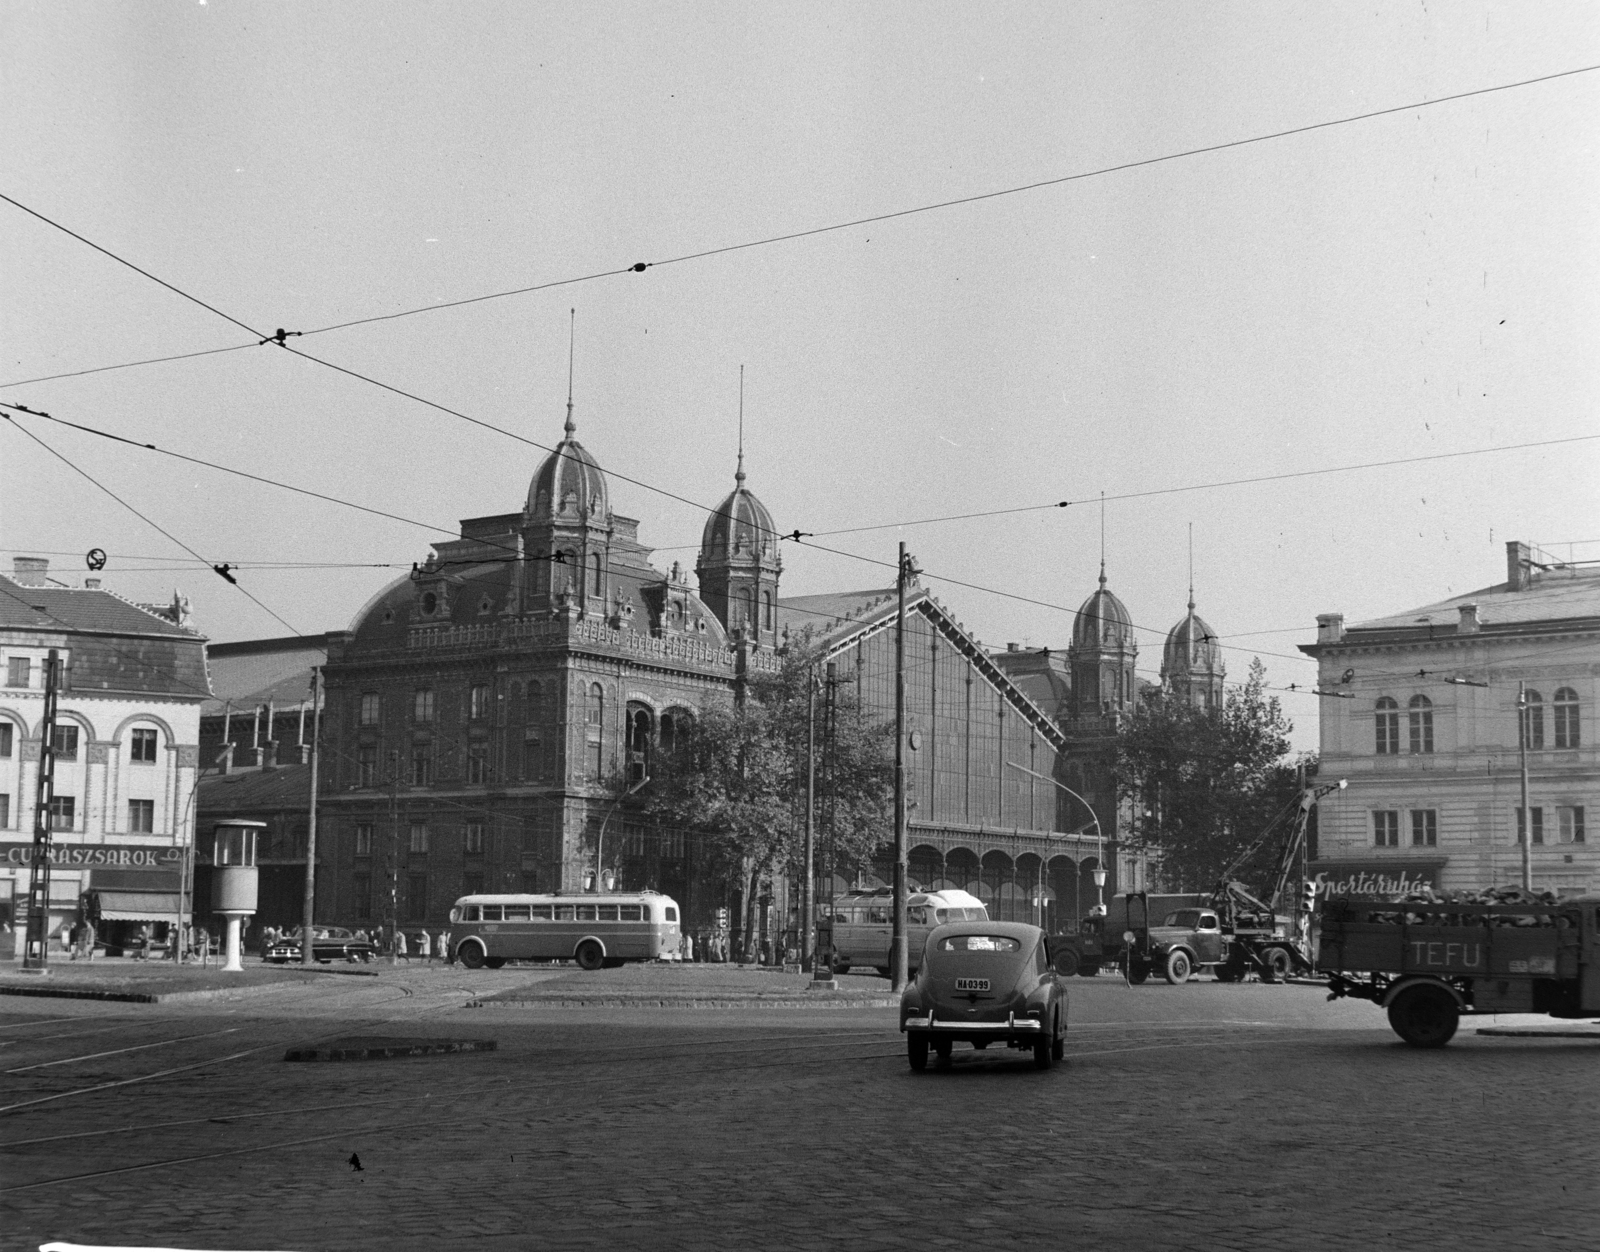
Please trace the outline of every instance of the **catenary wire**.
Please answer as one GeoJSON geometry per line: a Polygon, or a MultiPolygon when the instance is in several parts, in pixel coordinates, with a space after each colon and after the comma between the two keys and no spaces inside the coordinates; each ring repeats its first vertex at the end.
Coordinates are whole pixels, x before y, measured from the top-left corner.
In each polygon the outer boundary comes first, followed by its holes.
{"type": "MultiPolygon", "coordinates": [[[[331,324],[296,334],[313,335],[566,286],[788,242],[972,204],[1286,138],[1559,80],[1599,70],[1600,64],[1577,67],[1540,76],[1470,90],[1222,142],[1200,146],[966,196],[692,252],[652,262],[639,261],[620,267],[518,288],[331,324]]],[[[73,231],[1,192],[0,198],[183,297],[263,339],[260,332],[73,231]]],[[[166,357],[0,384],[11,386],[178,359],[166,357]]],[[[227,347],[210,352],[232,351],[227,347]]]]}

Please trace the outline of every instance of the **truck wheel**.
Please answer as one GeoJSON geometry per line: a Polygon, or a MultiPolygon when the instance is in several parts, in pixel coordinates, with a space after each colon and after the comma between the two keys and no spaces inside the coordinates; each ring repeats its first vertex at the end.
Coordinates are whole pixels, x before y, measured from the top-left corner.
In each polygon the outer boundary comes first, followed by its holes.
{"type": "Polygon", "coordinates": [[[1128,981],[1134,985],[1140,985],[1146,982],[1151,972],[1150,964],[1140,961],[1131,962],[1128,972],[1128,981]]]}
{"type": "Polygon", "coordinates": [[[1068,977],[1076,975],[1080,969],[1080,963],[1078,953],[1069,949],[1060,953],[1056,960],[1057,971],[1061,976],[1068,977]]]}
{"type": "Polygon", "coordinates": [[[1188,954],[1180,949],[1169,952],[1165,960],[1164,975],[1169,984],[1180,985],[1187,982],[1192,972],[1192,965],[1188,954]]]}
{"type": "Polygon", "coordinates": [[[1265,950],[1261,955],[1261,981],[1267,983],[1277,983],[1286,979],[1293,971],[1293,961],[1289,952],[1280,947],[1274,947],[1265,950]]]}
{"type": "Polygon", "coordinates": [[[1459,1008],[1453,997],[1441,987],[1425,985],[1413,985],[1402,990],[1390,1003],[1387,1010],[1388,1019],[1393,1029],[1408,1044],[1415,1047],[1436,1048],[1445,1046],[1456,1032],[1459,1021],[1459,1008]]]}
{"type": "Polygon", "coordinates": [[[908,1031],[907,1036],[908,1060],[912,1071],[921,1072],[926,1069],[928,1060],[929,1042],[927,1033],[922,1031],[908,1031]]]}

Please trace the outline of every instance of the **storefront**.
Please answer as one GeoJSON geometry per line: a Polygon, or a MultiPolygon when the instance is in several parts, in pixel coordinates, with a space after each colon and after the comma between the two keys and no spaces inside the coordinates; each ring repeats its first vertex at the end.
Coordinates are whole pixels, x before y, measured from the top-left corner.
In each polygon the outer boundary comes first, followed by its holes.
{"type": "MultiPolygon", "coordinates": [[[[59,939],[62,930],[86,919],[95,925],[97,944],[111,955],[146,947],[143,941],[147,936],[157,955],[186,913],[182,892],[184,850],[169,843],[93,845],[59,843],[52,846],[49,933],[52,943],[52,956],[65,951],[59,939]]],[[[10,874],[10,883],[0,881],[0,893],[9,899],[15,932],[20,934],[26,926],[26,909],[33,848],[31,843],[0,843],[0,862],[10,874]]],[[[21,953],[21,942],[13,941],[15,954],[21,953]]]]}

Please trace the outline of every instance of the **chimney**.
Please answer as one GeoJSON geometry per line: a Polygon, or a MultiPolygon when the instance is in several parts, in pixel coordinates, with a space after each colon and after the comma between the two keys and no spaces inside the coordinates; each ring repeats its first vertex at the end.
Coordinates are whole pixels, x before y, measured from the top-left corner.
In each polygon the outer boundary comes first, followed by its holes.
{"type": "MultiPolygon", "coordinates": [[[[1527,543],[1519,541],[1510,541],[1506,543],[1507,565],[1507,582],[1509,590],[1520,591],[1528,589],[1531,579],[1531,549],[1527,543]]],[[[22,558],[18,558],[19,566],[22,558]]]]}
{"type": "Polygon", "coordinates": [[[1006,645],[1006,651],[1009,653],[1015,653],[1020,651],[1020,645],[1015,642],[1008,642],[1006,645]]]}
{"type": "Polygon", "coordinates": [[[1472,634],[1479,633],[1481,625],[1478,616],[1479,605],[1473,603],[1458,605],[1459,619],[1457,630],[1457,634],[1472,634]]]}
{"type": "Polygon", "coordinates": [[[49,563],[47,558],[16,556],[14,560],[14,568],[13,581],[20,585],[31,586],[43,586],[47,584],[49,563]]]}
{"type": "Polygon", "coordinates": [[[1318,628],[1318,643],[1337,643],[1343,640],[1344,634],[1344,615],[1339,613],[1319,614],[1316,619],[1318,628]]]}
{"type": "Polygon", "coordinates": [[[85,589],[99,589],[101,586],[101,579],[86,577],[83,585],[85,589]]]}

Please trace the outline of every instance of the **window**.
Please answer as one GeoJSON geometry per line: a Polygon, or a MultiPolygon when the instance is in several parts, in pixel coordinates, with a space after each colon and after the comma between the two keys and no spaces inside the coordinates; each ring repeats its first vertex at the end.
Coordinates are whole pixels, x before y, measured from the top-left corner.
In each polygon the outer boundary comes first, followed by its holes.
{"type": "Polygon", "coordinates": [[[377,748],[373,746],[364,746],[357,749],[357,785],[361,787],[371,787],[376,785],[377,748]]]}
{"type": "Polygon", "coordinates": [[[1584,806],[1561,806],[1557,808],[1558,824],[1558,841],[1563,844],[1585,843],[1584,817],[1584,806]]]}
{"type": "Polygon", "coordinates": [[[414,746],[412,752],[410,777],[411,785],[421,787],[430,785],[431,779],[432,750],[431,745],[420,744],[414,746]]]}
{"type": "Polygon", "coordinates": [[[1378,810],[1372,812],[1374,839],[1374,845],[1378,847],[1397,847],[1399,826],[1398,819],[1398,811],[1390,810],[1378,810]]]}
{"type": "Polygon", "coordinates": [[[739,610],[735,622],[735,627],[747,627],[754,628],[756,624],[753,608],[753,594],[750,588],[741,588],[738,593],[738,602],[739,610]]]}
{"type": "Polygon", "coordinates": [[[1399,719],[1398,704],[1393,698],[1385,696],[1376,701],[1375,724],[1375,752],[1379,755],[1389,755],[1398,754],[1400,750],[1399,719]]]}
{"type": "Polygon", "coordinates": [[[1554,698],[1554,746],[1558,749],[1577,749],[1580,745],[1579,718],[1579,703],[1576,690],[1564,687],[1556,691],[1554,698]]]}
{"type": "Polygon", "coordinates": [[[484,684],[472,685],[469,691],[469,718],[474,721],[483,720],[488,717],[489,703],[489,687],[484,684]]]}
{"type": "Polygon", "coordinates": [[[409,825],[409,832],[408,851],[413,854],[424,854],[428,852],[428,829],[426,823],[414,822],[409,825]]]}
{"type": "Polygon", "coordinates": [[[619,912],[620,920],[636,922],[649,919],[644,917],[643,906],[637,904],[629,905],[625,904],[619,906],[619,912]]]}
{"type": "Polygon", "coordinates": [[[486,904],[481,906],[481,920],[486,921],[499,921],[503,920],[503,906],[497,904],[493,905],[486,904]]]}
{"type": "Polygon", "coordinates": [[[503,920],[510,921],[527,921],[532,920],[532,909],[530,905],[524,904],[506,904],[503,911],[503,920]]]}
{"type": "Polygon", "coordinates": [[[601,554],[597,553],[591,556],[590,596],[597,599],[603,598],[604,586],[603,558],[601,554]]]}
{"type": "Polygon", "coordinates": [[[408,878],[407,903],[407,920],[414,922],[425,920],[427,913],[427,875],[412,874],[408,878]]]}
{"type": "Polygon", "coordinates": [[[763,615],[763,628],[770,631],[774,629],[773,597],[771,591],[763,591],[762,595],[763,615]]]}
{"type": "Polygon", "coordinates": [[[57,725],[54,730],[53,742],[56,758],[62,760],[76,760],[78,755],[79,728],[71,725],[57,725]]]}
{"type": "Polygon", "coordinates": [[[31,669],[31,659],[24,657],[10,657],[7,664],[7,687],[26,688],[30,687],[31,669]]]}
{"type": "Polygon", "coordinates": [[[692,715],[685,709],[666,710],[661,714],[658,739],[659,751],[670,755],[686,745],[693,726],[692,715]]]}
{"type": "Polygon", "coordinates": [[[381,715],[381,698],[379,693],[370,692],[360,695],[359,712],[359,724],[365,726],[374,726],[380,723],[381,715]]]}
{"type": "Polygon", "coordinates": [[[11,824],[10,811],[10,793],[0,793],[0,829],[9,829],[11,824]]]}
{"type": "Polygon", "coordinates": [[[1542,695],[1538,692],[1530,689],[1525,691],[1524,724],[1525,746],[1530,749],[1542,749],[1544,745],[1544,713],[1542,695]]]}
{"type": "Polygon", "coordinates": [[[11,722],[0,721],[0,758],[9,758],[13,755],[14,747],[14,726],[11,722]]]}
{"type": "Polygon", "coordinates": [[[154,829],[154,801],[135,799],[128,802],[128,830],[133,833],[151,833],[154,829]]]}
{"type": "Polygon", "coordinates": [[[576,920],[581,921],[598,921],[597,905],[583,905],[581,904],[576,906],[576,920]]]}
{"type": "Polygon", "coordinates": [[[130,745],[130,760],[134,763],[144,763],[155,764],[157,757],[157,732],[152,729],[136,729],[132,731],[130,745]]]}
{"type": "Polygon", "coordinates": [[[484,832],[485,828],[483,823],[467,823],[464,827],[464,851],[468,854],[482,854],[484,847],[484,832]]]}
{"type": "Polygon", "coordinates": [[[355,826],[355,856],[371,856],[373,847],[373,826],[369,823],[360,823],[355,826]]]}
{"type": "Polygon", "coordinates": [[[466,780],[468,784],[479,785],[486,783],[487,779],[487,746],[482,744],[474,744],[469,746],[467,754],[467,761],[466,780]]]}
{"type": "Polygon", "coordinates": [[[940,951],[995,952],[1016,952],[1021,950],[1021,944],[1017,939],[998,935],[956,935],[942,940],[939,945],[940,951]]]}
{"type": "Polygon", "coordinates": [[[1428,697],[1419,694],[1412,697],[1409,702],[1409,751],[1414,754],[1431,754],[1434,750],[1432,705],[1428,697]]]}
{"type": "Polygon", "coordinates": [[[413,720],[418,723],[431,723],[434,719],[435,704],[434,693],[431,689],[425,688],[414,691],[413,720]]]}
{"type": "Polygon", "coordinates": [[[1411,834],[1411,843],[1413,847],[1436,847],[1438,842],[1437,810],[1412,810],[1410,814],[1411,834]]]}
{"type": "Polygon", "coordinates": [[[601,684],[595,682],[590,688],[587,704],[586,723],[586,764],[590,778],[599,778],[603,762],[603,726],[605,694],[601,684]]]}
{"type": "MultiPolygon", "coordinates": [[[[1541,846],[1544,842],[1543,808],[1536,806],[1528,810],[1531,814],[1532,844],[1541,846]]],[[[1525,830],[1524,810],[1520,806],[1516,810],[1516,842],[1519,846],[1524,842],[1525,830]]]]}
{"type": "Polygon", "coordinates": [[[70,831],[75,828],[75,796],[56,795],[51,800],[49,808],[51,830],[70,831]]]}
{"type": "Polygon", "coordinates": [[[628,778],[630,783],[640,783],[648,779],[650,766],[649,757],[653,729],[651,711],[644,705],[630,704],[628,709],[627,742],[628,778]]]}
{"type": "Polygon", "coordinates": [[[353,877],[352,883],[356,917],[360,920],[371,919],[371,905],[372,883],[371,876],[366,874],[358,874],[353,877]]]}

